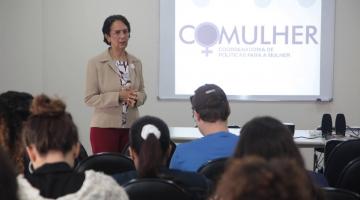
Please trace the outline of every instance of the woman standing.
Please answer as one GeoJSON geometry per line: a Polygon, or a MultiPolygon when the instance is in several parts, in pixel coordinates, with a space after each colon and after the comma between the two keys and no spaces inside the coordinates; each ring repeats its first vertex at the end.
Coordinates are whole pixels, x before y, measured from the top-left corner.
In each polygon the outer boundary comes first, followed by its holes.
{"type": "Polygon", "coordinates": [[[128,128],[134,120],[139,117],[138,106],[143,105],[145,101],[146,97],[142,72],[142,66],[141,61],[126,51],[127,46],[131,31],[129,22],[123,15],[111,15],[104,22],[102,30],[104,37],[104,42],[110,46],[107,50],[91,59],[90,60],[87,67],[87,73],[85,99],[85,103],[89,106],[94,107],[94,112],[92,116],[90,127],[90,139],[93,153],[106,152],[121,152],[128,141],[128,128]]]}

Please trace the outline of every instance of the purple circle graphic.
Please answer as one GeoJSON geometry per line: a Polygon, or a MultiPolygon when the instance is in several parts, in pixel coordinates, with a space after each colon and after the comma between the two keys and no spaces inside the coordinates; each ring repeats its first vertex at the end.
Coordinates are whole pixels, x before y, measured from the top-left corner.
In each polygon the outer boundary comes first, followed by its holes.
{"type": "Polygon", "coordinates": [[[195,39],[198,44],[204,47],[210,47],[214,45],[215,45],[218,40],[219,36],[219,31],[216,25],[212,23],[206,22],[204,22],[197,26],[195,30],[195,39]]]}
{"type": "Polygon", "coordinates": [[[271,0],[255,0],[255,2],[256,6],[261,8],[265,8],[269,6],[271,2],[271,0]]]}

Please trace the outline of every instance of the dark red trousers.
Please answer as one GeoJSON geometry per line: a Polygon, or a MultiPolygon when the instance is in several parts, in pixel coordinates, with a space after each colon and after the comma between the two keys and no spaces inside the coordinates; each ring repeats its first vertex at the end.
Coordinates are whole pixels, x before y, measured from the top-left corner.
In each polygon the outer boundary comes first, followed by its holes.
{"type": "Polygon", "coordinates": [[[124,148],[128,143],[129,133],[129,129],[127,128],[103,128],[91,127],[90,132],[90,140],[93,153],[94,154],[102,152],[122,152],[124,148]]]}

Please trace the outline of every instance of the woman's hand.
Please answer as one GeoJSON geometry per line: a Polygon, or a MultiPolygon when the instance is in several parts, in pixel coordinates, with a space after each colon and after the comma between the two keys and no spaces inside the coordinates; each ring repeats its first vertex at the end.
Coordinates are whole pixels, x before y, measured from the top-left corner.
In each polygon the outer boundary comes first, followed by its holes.
{"type": "Polygon", "coordinates": [[[124,102],[130,107],[135,107],[137,100],[137,91],[136,91],[132,89],[128,88],[126,89],[120,90],[119,95],[120,102],[124,102]]]}
{"type": "Polygon", "coordinates": [[[136,106],[137,98],[138,98],[137,95],[137,91],[134,91],[133,89],[133,91],[129,93],[129,97],[128,98],[127,103],[129,107],[134,107],[136,106]]]}

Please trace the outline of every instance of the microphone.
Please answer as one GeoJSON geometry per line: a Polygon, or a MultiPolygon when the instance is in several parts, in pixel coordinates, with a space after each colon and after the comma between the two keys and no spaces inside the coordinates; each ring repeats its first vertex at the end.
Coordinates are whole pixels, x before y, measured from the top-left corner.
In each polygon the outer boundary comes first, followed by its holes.
{"type": "Polygon", "coordinates": [[[345,136],[346,128],[346,122],[344,114],[340,113],[339,112],[336,116],[335,125],[335,132],[337,135],[341,135],[345,136]]]}
{"type": "Polygon", "coordinates": [[[328,135],[331,135],[332,131],[332,119],[330,114],[326,113],[325,114],[324,113],[322,117],[321,126],[322,136],[325,137],[328,135]]]}

